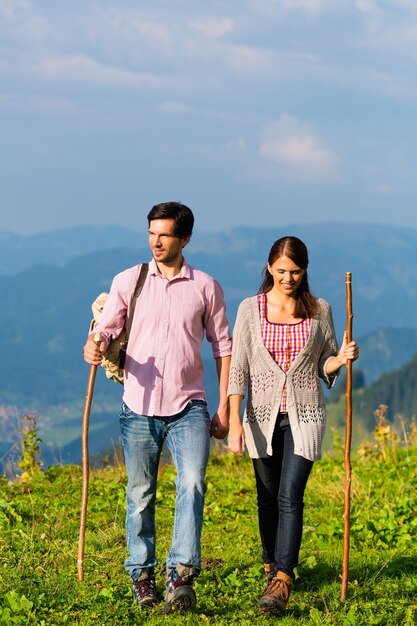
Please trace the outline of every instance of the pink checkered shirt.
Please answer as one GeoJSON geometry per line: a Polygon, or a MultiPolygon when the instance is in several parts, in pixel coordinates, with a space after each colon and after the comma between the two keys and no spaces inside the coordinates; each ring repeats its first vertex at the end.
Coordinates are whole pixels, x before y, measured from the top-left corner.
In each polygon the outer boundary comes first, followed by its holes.
{"type": "MultiPolygon", "coordinates": [[[[267,298],[265,292],[258,295],[258,304],[260,316],[262,337],[265,346],[278,366],[286,373],[289,369],[291,364],[304,347],[307,341],[310,329],[311,319],[307,318],[297,323],[290,324],[286,323],[274,323],[269,321],[267,317],[267,298]]],[[[287,392],[285,384],[284,386],[279,412],[287,412],[287,392]]]]}

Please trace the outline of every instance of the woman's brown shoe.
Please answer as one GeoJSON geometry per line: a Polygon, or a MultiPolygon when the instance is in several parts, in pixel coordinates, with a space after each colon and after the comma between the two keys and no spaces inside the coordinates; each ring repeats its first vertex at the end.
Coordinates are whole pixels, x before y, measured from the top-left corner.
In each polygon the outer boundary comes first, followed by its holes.
{"type": "Polygon", "coordinates": [[[259,603],[260,607],[274,613],[284,613],[286,608],[291,591],[295,580],[283,572],[278,571],[269,583],[266,590],[259,603]]]}
{"type": "Polygon", "coordinates": [[[269,585],[269,583],[273,577],[274,573],[274,563],[264,563],[264,571],[267,582],[269,585]]]}

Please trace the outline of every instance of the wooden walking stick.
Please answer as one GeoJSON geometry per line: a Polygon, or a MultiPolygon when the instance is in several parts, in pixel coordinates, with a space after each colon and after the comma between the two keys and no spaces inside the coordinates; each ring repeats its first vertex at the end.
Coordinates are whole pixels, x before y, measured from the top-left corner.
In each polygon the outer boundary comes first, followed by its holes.
{"type": "MultiPolygon", "coordinates": [[[[84,580],[83,562],[84,558],[85,532],[88,496],[89,472],[89,461],[88,438],[89,421],[93,396],[94,391],[94,387],[97,369],[97,365],[91,365],[89,375],[85,400],[82,424],[82,499],[81,506],[77,564],[78,566],[78,580],[84,580]]],[[[94,341],[99,345],[101,341],[101,335],[97,332],[94,336],[94,341]]]]}
{"type": "MultiPolygon", "coordinates": [[[[346,364],[346,426],[344,456],[345,479],[344,490],[344,540],[343,544],[342,577],[341,600],[343,603],[346,598],[348,580],[350,537],[350,502],[351,480],[351,461],[350,456],[352,432],[352,361],[349,359],[346,364]]],[[[347,344],[352,340],[352,322],[353,318],[352,307],[351,272],[346,272],[346,311],[347,315],[346,338],[347,344]]]]}

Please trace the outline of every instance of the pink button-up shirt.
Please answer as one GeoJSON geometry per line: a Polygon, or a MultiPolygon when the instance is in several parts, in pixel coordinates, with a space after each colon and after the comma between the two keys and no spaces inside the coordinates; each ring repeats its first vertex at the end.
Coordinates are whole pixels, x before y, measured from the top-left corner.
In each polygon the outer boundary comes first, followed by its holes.
{"type": "MultiPolygon", "coordinates": [[[[191,399],[205,399],[204,388],[204,375],[201,350],[204,333],[211,344],[214,358],[231,355],[231,341],[222,288],[217,281],[207,274],[193,268],[184,261],[180,273],[169,281],[161,275],[154,260],[149,263],[149,271],[141,293],[137,302],[127,350],[123,401],[136,413],[149,416],[166,416],[178,414],[191,399]]],[[[118,336],[124,325],[130,300],[141,268],[137,265],[122,272],[115,277],[101,317],[94,329],[107,341],[118,336]]]]}

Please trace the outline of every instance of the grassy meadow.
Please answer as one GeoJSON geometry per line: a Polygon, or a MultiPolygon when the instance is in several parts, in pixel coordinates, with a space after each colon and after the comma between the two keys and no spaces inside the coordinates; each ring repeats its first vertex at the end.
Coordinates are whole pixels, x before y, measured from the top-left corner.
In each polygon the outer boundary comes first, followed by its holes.
{"type": "MultiPolygon", "coordinates": [[[[124,500],[125,473],[123,465],[117,462],[91,472],[84,565],[85,579],[81,583],[77,577],[77,551],[81,490],[81,469],[77,466],[54,466],[43,472],[37,472],[27,482],[0,477],[0,624],[63,625],[200,624],[262,624],[348,626],[393,625],[410,626],[417,623],[417,447],[400,448],[380,439],[357,450],[352,456],[352,496],[349,583],[346,602],[340,602],[343,535],[343,451],[338,446],[315,465],[307,488],[303,540],[296,585],[286,616],[279,619],[258,611],[257,602],[264,589],[257,524],[255,485],[249,458],[238,459],[224,452],[219,444],[213,449],[207,473],[208,486],[203,533],[204,568],[195,585],[198,601],[195,613],[163,615],[163,603],[148,612],[131,602],[129,579],[122,568],[125,555],[124,526],[125,505],[124,500]]],[[[157,551],[160,562],[157,573],[158,592],[164,592],[163,563],[170,545],[174,503],[174,467],[161,464],[157,503],[157,551]]]]}

